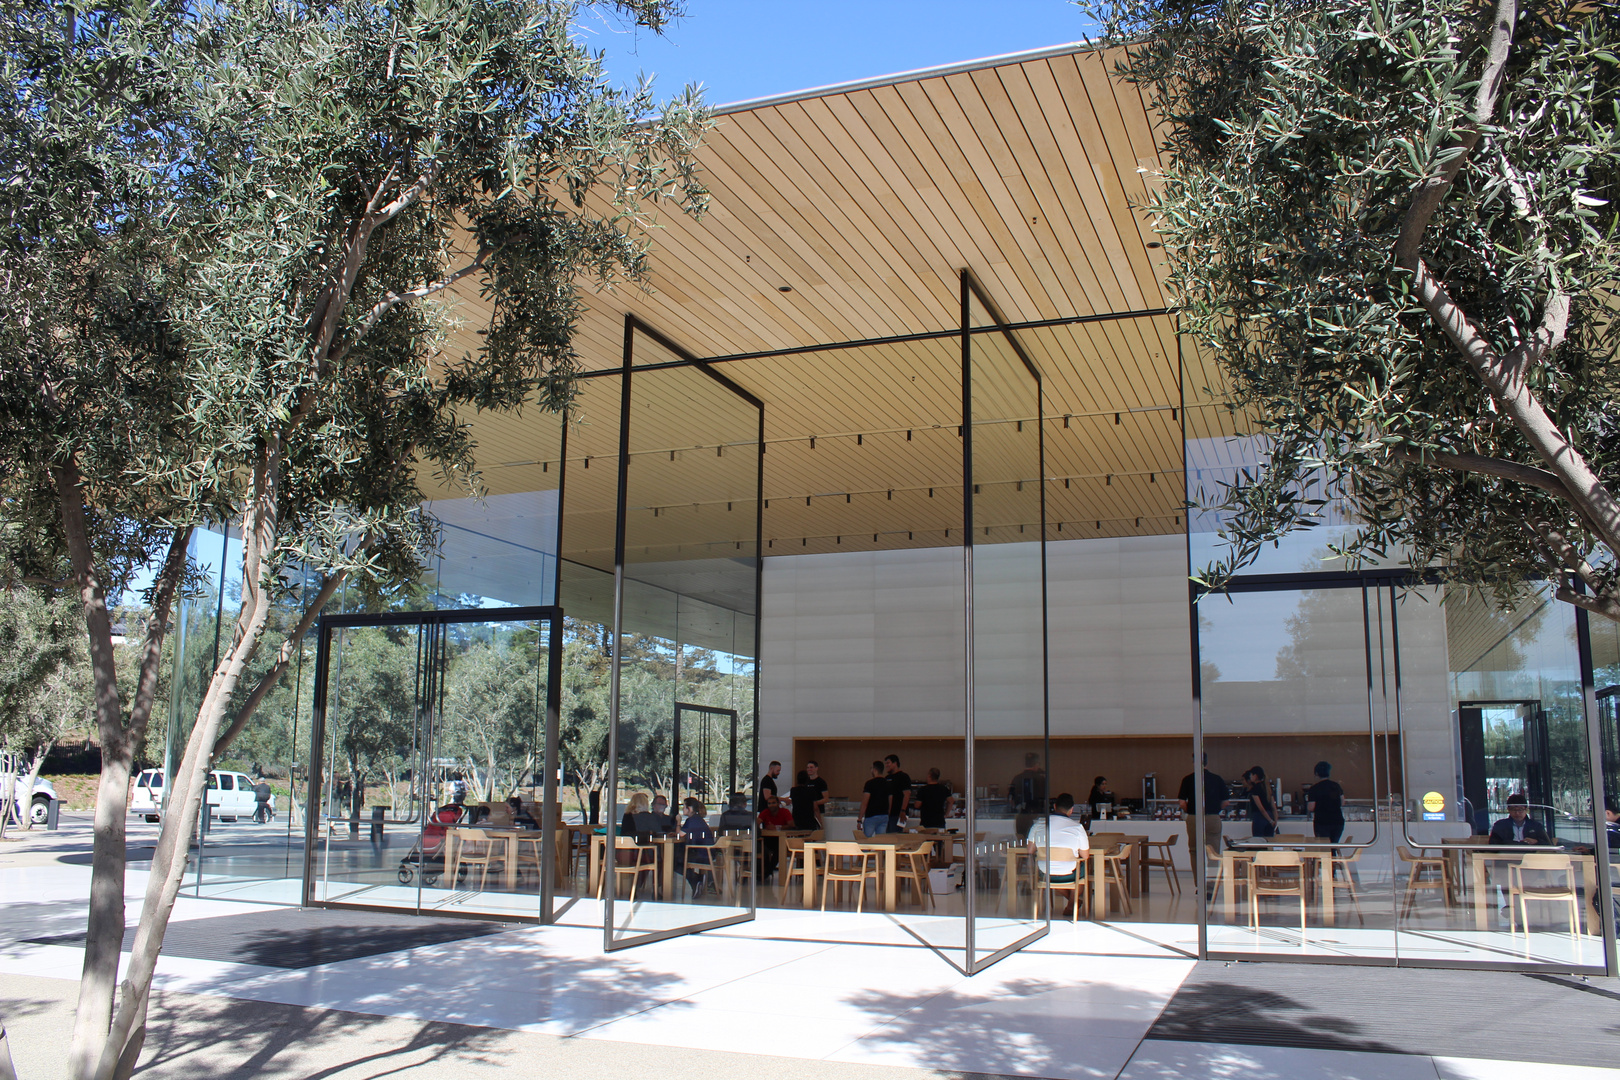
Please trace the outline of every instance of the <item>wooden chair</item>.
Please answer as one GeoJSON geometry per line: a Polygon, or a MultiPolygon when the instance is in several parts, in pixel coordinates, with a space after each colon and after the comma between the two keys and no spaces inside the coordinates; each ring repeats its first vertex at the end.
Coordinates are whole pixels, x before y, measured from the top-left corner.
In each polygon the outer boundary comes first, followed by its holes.
{"type": "Polygon", "coordinates": [[[822,873],[822,899],[821,910],[825,913],[827,896],[835,884],[854,883],[857,888],[857,913],[861,913],[866,881],[875,878],[876,874],[871,865],[874,854],[865,850],[857,842],[826,842],[825,851],[828,859],[822,873]]]}
{"type": "MultiPolygon", "coordinates": [[[[1208,900],[1212,905],[1219,894],[1224,881],[1225,863],[1220,852],[1212,845],[1206,843],[1206,880],[1210,883],[1208,900]],[[1215,870],[1210,874],[1208,867],[1212,862],[1215,870]]],[[[1233,857],[1234,878],[1233,885],[1234,895],[1240,897],[1247,884],[1247,868],[1252,856],[1245,854],[1233,857]]]]}
{"type": "Polygon", "coordinates": [[[897,864],[895,874],[897,884],[902,881],[910,883],[917,894],[918,907],[924,906],[925,897],[927,907],[934,907],[932,893],[928,887],[928,874],[930,859],[933,849],[933,841],[928,841],[906,850],[897,851],[897,864]]]}
{"type": "Polygon", "coordinates": [[[629,899],[633,904],[638,883],[642,874],[652,873],[656,880],[657,868],[657,853],[655,848],[638,844],[635,838],[630,836],[615,836],[614,841],[614,859],[610,860],[604,859],[604,877],[598,882],[597,899],[601,899],[603,883],[607,877],[605,867],[611,862],[616,896],[618,892],[620,876],[627,876],[631,878],[629,899]],[[620,865],[616,854],[621,851],[636,852],[635,861],[620,865]]]}
{"type": "Polygon", "coordinates": [[[1396,845],[1396,852],[1400,859],[1410,865],[1406,887],[1406,898],[1402,912],[1402,918],[1408,916],[1419,890],[1437,890],[1442,893],[1446,906],[1452,906],[1453,884],[1450,863],[1445,857],[1421,856],[1415,854],[1406,845],[1396,845]],[[1439,876],[1429,876],[1431,872],[1439,876]]]}
{"type": "Polygon", "coordinates": [[[1127,862],[1130,856],[1133,845],[1127,842],[1119,842],[1104,853],[1104,877],[1101,884],[1106,898],[1107,889],[1112,888],[1117,890],[1121,908],[1125,914],[1131,914],[1132,910],[1128,885],[1127,862]]]}
{"type": "Polygon", "coordinates": [[[1181,833],[1175,833],[1167,840],[1148,842],[1149,849],[1157,849],[1159,853],[1144,860],[1144,866],[1148,868],[1160,868],[1164,870],[1170,890],[1179,895],[1181,891],[1174,863],[1174,851],[1181,838],[1181,833]]]}
{"type": "Polygon", "coordinates": [[[457,827],[454,831],[457,846],[455,860],[458,868],[478,867],[480,871],[479,890],[483,890],[487,881],[487,875],[491,865],[504,865],[505,840],[498,842],[481,829],[457,827]]]}
{"type": "Polygon", "coordinates": [[[1259,850],[1254,853],[1250,869],[1249,891],[1250,901],[1250,928],[1259,931],[1259,900],[1267,896],[1277,897],[1296,896],[1299,902],[1302,939],[1306,931],[1306,899],[1302,855],[1296,851],[1259,850]]]}
{"type": "Polygon", "coordinates": [[[527,868],[533,868],[537,878],[544,872],[541,862],[542,856],[542,844],[540,836],[520,836],[515,841],[516,850],[515,859],[517,873],[522,876],[527,868]]]}
{"type": "Polygon", "coordinates": [[[1581,933],[1580,911],[1574,867],[1569,855],[1560,853],[1528,853],[1509,865],[1510,932],[1517,930],[1517,921],[1523,921],[1525,934],[1529,934],[1528,901],[1567,903],[1571,936],[1576,937],[1581,933]],[[1562,874],[1562,880],[1556,884],[1530,884],[1525,879],[1526,872],[1533,872],[1539,875],[1562,874]]]}
{"type": "Polygon", "coordinates": [[[689,872],[693,870],[700,871],[698,885],[694,887],[694,895],[705,874],[716,892],[723,897],[728,893],[723,875],[728,871],[727,860],[731,845],[717,841],[712,844],[706,845],[689,843],[685,844],[685,869],[689,872]],[[702,862],[693,862],[693,854],[704,851],[708,856],[707,860],[702,862]]]}
{"type": "Polygon", "coordinates": [[[1036,858],[1037,881],[1042,888],[1037,888],[1032,896],[1032,919],[1038,918],[1040,898],[1048,889],[1053,893],[1066,891],[1072,894],[1071,921],[1077,923],[1081,906],[1087,906],[1089,918],[1089,890],[1085,879],[1079,871],[1086,853],[1070,849],[1048,847],[1037,849],[1036,858]],[[1042,863],[1049,866],[1055,861],[1065,862],[1076,861],[1076,869],[1070,882],[1053,882],[1040,867],[1042,863]]]}
{"type": "Polygon", "coordinates": [[[797,876],[802,880],[807,871],[804,847],[806,840],[797,836],[782,839],[784,861],[777,871],[781,874],[778,891],[778,901],[783,902],[791,886],[793,877],[797,876]]]}

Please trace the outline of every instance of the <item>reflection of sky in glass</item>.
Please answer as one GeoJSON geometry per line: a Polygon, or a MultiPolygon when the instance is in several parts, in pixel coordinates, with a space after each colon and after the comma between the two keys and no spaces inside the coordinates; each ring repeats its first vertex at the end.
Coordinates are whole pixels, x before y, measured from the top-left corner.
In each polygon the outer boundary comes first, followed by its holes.
{"type": "Polygon", "coordinates": [[[1261,682],[1277,680],[1277,655],[1294,641],[1287,620],[1299,610],[1301,593],[1293,591],[1238,593],[1235,602],[1222,595],[1209,595],[1200,600],[1197,609],[1200,619],[1200,663],[1208,671],[1211,664],[1219,673],[1219,682],[1261,682]]]}

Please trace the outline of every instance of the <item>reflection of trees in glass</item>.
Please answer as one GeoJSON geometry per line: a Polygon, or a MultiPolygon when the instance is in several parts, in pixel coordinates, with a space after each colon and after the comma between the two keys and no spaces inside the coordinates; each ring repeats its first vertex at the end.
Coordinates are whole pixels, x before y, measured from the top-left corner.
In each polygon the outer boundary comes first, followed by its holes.
{"type": "MultiPolygon", "coordinates": [[[[619,782],[622,790],[645,789],[669,793],[674,777],[673,721],[675,700],[738,710],[738,770],[746,774],[753,766],[753,660],[649,635],[626,635],[620,680],[619,782]]],[[[602,792],[607,781],[611,631],[599,624],[566,619],[560,750],[564,782],[571,786],[581,809],[588,806],[590,792],[602,792]]],[[[688,742],[683,730],[683,765],[700,773],[714,802],[730,781],[730,728],[727,722],[724,738],[708,740],[706,755],[693,756],[698,742],[688,742]]]]}
{"type": "Polygon", "coordinates": [[[529,623],[521,630],[483,625],[453,627],[447,647],[443,693],[435,750],[437,756],[467,761],[480,798],[489,801],[505,797],[531,775],[538,763],[544,712],[541,630],[529,623]],[[456,641],[456,637],[472,635],[471,641],[456,641]]]}
{"type": "Polygon", "coordinates": [[[1297,608],[1284,622],[1291,641],[1277,652],[1275,672],[1277,680],[1302,680],[1314,677],[1336,677],[1345,675],[1347,671],[1341,655],[1348,641],[1353,640],[1360,654],[1357,658],[1357,668],[1365,663],[1365,649],[1359,626],[1353,639],[1348,638],[1344,615],[1347,596],[1359,598],[1359,594],[1344,590],[1306,590],[1301,592],[1297,608]]]}
{"type": "Polygon", "coordinates": [[[396,781],[415,764],[417,642],[414,628],[383,628],[344,629],[335,638],[327,708],[328,798],[340,798],[338,792],[349,792],[350,808],[357,812],[363,801],[365,787],[381,784],[387,788],[388,805],[398,814],[396,781]]]}

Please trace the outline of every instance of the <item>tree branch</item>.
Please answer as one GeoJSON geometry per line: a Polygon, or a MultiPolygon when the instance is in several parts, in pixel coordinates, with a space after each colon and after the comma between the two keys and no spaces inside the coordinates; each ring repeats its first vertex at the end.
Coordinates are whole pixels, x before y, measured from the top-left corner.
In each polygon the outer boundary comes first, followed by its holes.
{"type": "Polygon", "coordinates": [[[300,620],[281,645],[276,661],[258,682],[227,728],[216,740],[211,757],[217,760],[251,720],[259,706],[289,666],[293,652],[318,617],[321,611],[349,575],[347,570],[341,570],[327,579],[314,599],[309,603],[300,620]]]}
{"type": "Polygon", "coordinates": [[[1489,123],[1495,109],[1512,44],[1517,14],[1516,0],[1498,0],[1493,17],[1492,33],[1485,67],[1481,77],[1468,123],[1453,147],[1460,147],[1462,151],[1442,165],[1438,173],[1420,183],[1408,208],[1395,248],[1396,264],[1412,271],[1416,268],[1424,232],[1469,156],[1480,140],[1483,126],[1489,123]]]}
{"type": "Polygon", "coordinates": [[[389,292],[384,299],[375,304],[358,328],[353,338],[345,342],[333,358],[332,363],[340,363],[348,354],[387,313],[403,303],[424,298],[442,291],[483,268],[493,249],[486,244],[480,248],[473,262],[449,275],[437,282],[401,293],[389,292]]]}
{"type": "Polygon", "coordinates": [[[1446,451],[1399,444],[1388,447],[1389,456],[1414,463],[1435,465],[1458,471],[1487,475],[1519,482],[1542,489],[1563,499],[1572,500],[1570,491],[1555,474],[1542,469],[1512,461],[1464,452],[1446,451]]]}
{"type": "Polygon", "coordinates": [[[1606,593],[1595,596],[1579,593],[1566,586],[1560,585],[1554,589],[1554,598],[1620,623],[1620,601],[1610,594],[1606,593]]]}

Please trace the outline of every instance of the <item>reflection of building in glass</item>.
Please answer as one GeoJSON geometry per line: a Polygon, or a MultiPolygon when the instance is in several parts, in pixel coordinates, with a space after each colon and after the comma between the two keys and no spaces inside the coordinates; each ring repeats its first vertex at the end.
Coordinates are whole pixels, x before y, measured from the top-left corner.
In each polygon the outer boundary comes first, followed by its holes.
{"type": "MultiPolygon", "coordinates": [[[[594,295],[575,341],[584,377],[567,419],[535,412],[471,417],[486,494],[478,500],[421,477],[440,540],[418,592],[378,598],[350,589],[239,748],[286,777],[295,811],[247,836],[221,824],[204,843],[196,889],[210,894],[597,925],[612,948],[754,917],[761,908],[830,910],[812,932],[835,940],[856,934],[854,887],[819,889],[829,859],[863,879],[862,912],[882,911],[886,933],[975,970],[1044,933],[1051,904],[1026,835],[1056,795],[1071,793],[1092,837],[1082,884],[1090,917],[1127,925],[1137,941],[1191,955],[1604,969],[1603,918],[1588,917],[1572,936],[1554,912],[1512,932],[1493,898],[1515,856],[1478,844],[1518,791],[1566,850],[1585,905],[1605,900],[1593,840],[1593,731],[1614,743],[1613,697],[1586,696],[1583,655],[1603,687],[1620,683],[1620,638],[1539,591],[1509,612],[1390,564],[1347,569],[1327,549],[1355,523],[1331,503],[1319,528],[1287,538],[1217,596],[1190,589],[1188,575],[1214,557],[1220,522],[1200,494],[1263,459],[1264,445],[1220,401],[1218,371],[1177,335],[1151,233],[1135,212],[1159,164],[1149,114],[1098,53],[1071,48],[724,109],[702,159],[715,204],[703,222],[673,217],[653,236],[651,289],[594,295]],[[1094,778],[1114,791],[1114,818],[1091,821],[1094,778]],[[760,825],[770,761],[778,810],[760,825]],[[925,809],[945,831],[916,833],[925,809]]],[[[214,584],[186,608],[176,701],[194,693],[233,597],[232,546],[219,534],[199,533],[196,555],[214,584]]],[[[467,340],[475,348],[477,296],[466,293],[467,340]]]]}

